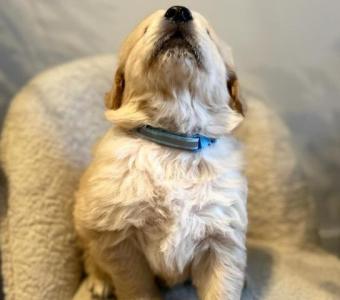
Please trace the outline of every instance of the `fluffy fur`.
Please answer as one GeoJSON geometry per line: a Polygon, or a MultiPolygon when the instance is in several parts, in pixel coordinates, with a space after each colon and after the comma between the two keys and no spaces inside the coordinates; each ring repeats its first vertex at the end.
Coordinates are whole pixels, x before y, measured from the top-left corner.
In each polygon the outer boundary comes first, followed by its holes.
{"type": "Polygon", "coordinates": [[[191,278],[201,300],[240,299],[243,284],[246,260],[245,237],[247,222],[246,204],[247,186],[242,171],[242,157],[239,144],[230,133],[242,121],[242,106],[238,98],[238,88],[230,51],[219,40],[204,18],[193,12],[193,21],[187,24],[176,25],[164,19],[164,11],[157,11],[141,23],[126,40],[122,48],[112,91],[106,97],[107,117],[114,125],[96,147],[91,164],[83,176],[77,193],[74,213],[76,228],[85,248],[86,266],[90,276],[93,292],[102,295],[108,294],[113,287],[119,300],[139,300],[162,299],[154,279],[156,275],[171,286],[191,278]],[[194,153],[168,148],[137,137],[132,129],[145,124],[187,134],[199,133],[218,138],[218,143],[203,151],[194,153]],[[165,46],[173,39],[172,35],[179,32],[182,38],[170,47],[165,46]]]}

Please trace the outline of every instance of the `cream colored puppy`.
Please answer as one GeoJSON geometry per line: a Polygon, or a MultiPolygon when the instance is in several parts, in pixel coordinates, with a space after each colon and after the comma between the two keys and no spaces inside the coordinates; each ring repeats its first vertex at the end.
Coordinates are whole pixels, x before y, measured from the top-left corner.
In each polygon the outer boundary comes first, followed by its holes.
{"type": "Polygon", "coordinates": [[[122,47],[114,85],[106,100],[107,111],[106,116],[114,125],[96,147],[92,162],[81,180],[74,211],[76,229],[84,244],[87,270],[91,279],[93,292],[103,297],[113,289],[119,300],[141,300],[162,299],[154,278],[159,277],[169,286],[191,279],[201,300],[240,299],[243,284],[246,261],[245,237],[247,224],[246,202],[247,198],[247,186],[242,170],[242,157],[239,144],[232,136],[232,131],[242,121],[242,106],[238,98],[238,89],[230,50],[223,45],[207,22],[202,16],[183,7],[176,6],[164,11],[157,11],[142,22],[129,36],[122,47]],[[188,139],[198,137],[211,142],[194,151],[187,150],[188,139]],[[154,129],[159,137],[152,139],[139,128],[154,129]],[[164,139],[164,134],[171,137],[170,141],[164,139]]]}

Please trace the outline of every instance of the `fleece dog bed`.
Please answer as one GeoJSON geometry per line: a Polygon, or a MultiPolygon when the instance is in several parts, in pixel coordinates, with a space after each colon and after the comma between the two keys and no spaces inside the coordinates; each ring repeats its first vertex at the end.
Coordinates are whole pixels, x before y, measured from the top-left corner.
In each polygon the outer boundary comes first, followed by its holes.
{"type": "MultiPolygon", "coordinates": [[[[103,95],[111,86],[115,59],[111,56],[102,56],[78,61],[55,68],[42,74],[30,82],[13,100],[5,122],[1,144],[3,166],[7,179],[7,205],[2,224],[2,267],[5,293],[8,300],[32,299],[37,300],[91,300],[82,271],[81,254],[77,246],[72,221],[73,194],[80,175],[90,158],[90,149],[108,126],[103,115],[104,108],[103,95]]],[[[315,300],[340,299],[340,262],[336,257],[324,252],[318,248],[313,221],[313,215],[309,207],[308,196],[293,153],[290,147],[289,134],[274,113],[260,102],[248,99],[248,117],[238,132],[240,138],[246,142],[247,169],[250,187],[249,207],[250,217],[247,285],[242,299],[295,300],[302,299],[315,300]]],[[[196,299],[190,288],[183,286],[168,292],[165,299],[196,299]]]]}

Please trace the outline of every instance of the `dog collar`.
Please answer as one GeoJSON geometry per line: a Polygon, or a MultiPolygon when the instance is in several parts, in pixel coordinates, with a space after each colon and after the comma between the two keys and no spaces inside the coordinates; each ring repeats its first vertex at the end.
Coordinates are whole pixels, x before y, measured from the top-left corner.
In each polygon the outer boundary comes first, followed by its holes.
{"type": "Polygon", "coordinates": [[[156,128],[148,125],[146,125],[136,129],[136,133],[141,137],[151,141],[158,144],[178,149],[195,152],[201,150],[210,146],[216,142],[216,139],[197,134],[190,136],[191,135],[180,134],[168,131],[160,128],[156,128]]]}

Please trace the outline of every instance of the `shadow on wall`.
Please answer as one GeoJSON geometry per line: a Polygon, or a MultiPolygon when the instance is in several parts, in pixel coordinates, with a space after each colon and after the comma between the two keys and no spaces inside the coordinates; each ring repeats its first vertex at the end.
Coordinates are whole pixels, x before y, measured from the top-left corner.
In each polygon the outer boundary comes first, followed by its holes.
{"type": "MultiPolygon", "coordinates": [[[[309,186],[316,200],[316,205],[320,227],[320,233],[326,247],[328,246],[334,250],[340,249],[340,203],[339,199],[340,191],[339,179],[340,175],[340,157],[339,153],[340,143],[340,89],[337,84],[327,73],[315,68],[308,68],[300,69],[298,73],[281,68],[261,67],[255,71],[266,83],[270,104],[277,108],[280,114],[284,119],[289,128],[304,171],[307,177],[309,186]]],[[[340,52],[340,41],[338,45],[340,52]]]]}

